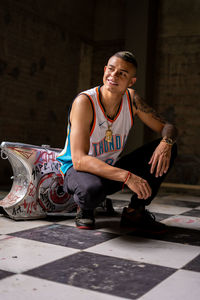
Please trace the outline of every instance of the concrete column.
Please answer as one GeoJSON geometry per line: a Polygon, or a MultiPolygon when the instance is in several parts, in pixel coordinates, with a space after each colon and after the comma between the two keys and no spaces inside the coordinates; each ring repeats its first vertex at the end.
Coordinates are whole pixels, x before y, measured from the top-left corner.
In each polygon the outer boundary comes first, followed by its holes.
{"type": "MultiPolygon", "coordinates": [[[[138,93],[148,102],[146,98],[146,83],[147,61],[148,38],[148,34],[149,14],[150,4],[151,0],[127,0],[127,8],[126,19],[125,48],[130,51],[134,53],[137,59],[138,63],[137,81],[134,87],[135,87],[138,93]]],[[[144,141],[144,126],[142,122],[138,119],[136,119],[134,128],[131,132],[128,141],[127,148],[126,152],[130,152],[133,148],[139,147],[144,141]]]]}
{"type": "Polygon", "coordinates": [[[83,42],[82,41],[80,52],[80,58],[79,73],[78,88],[77,93],[78,93],[85,90],[89,88],[91,84],[91,80],[92,64],[92,60],[93,48],[90,44],[83,42]]]}

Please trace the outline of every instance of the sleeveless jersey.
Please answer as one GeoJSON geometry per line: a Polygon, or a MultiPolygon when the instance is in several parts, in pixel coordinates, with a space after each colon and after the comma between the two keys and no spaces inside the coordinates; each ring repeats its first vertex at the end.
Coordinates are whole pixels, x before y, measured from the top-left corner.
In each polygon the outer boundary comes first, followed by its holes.
{"type": "MultiPolygon", "coordinates": [[[[133,124],[133,115],[131,102],[130,95],[128,89],[127,89],[122,98],[120,106],[117,114],[113,120],[106,116],[105,112],[102,105],[100,97],[100,86],[88,90],[81,93],[87,96],[91,103],[93,110],[93,122],[90,134],[90,148],[88,154],[97,158],[111,165],[115,164],[124,148],[129,132],[133,124]],[[105,138],[105,133],[108,128],[108,124],[111,125],[112,135],[111,142],[107,142],[105,138]]],[[[67,137],[64,149],[56,159],[62,163],[61,169],[61,173],[64,175],[69,168],[73,166],[71,155],[70,142],[70,137],[71,127],[69,121],[68,126],[67,137]]]]}

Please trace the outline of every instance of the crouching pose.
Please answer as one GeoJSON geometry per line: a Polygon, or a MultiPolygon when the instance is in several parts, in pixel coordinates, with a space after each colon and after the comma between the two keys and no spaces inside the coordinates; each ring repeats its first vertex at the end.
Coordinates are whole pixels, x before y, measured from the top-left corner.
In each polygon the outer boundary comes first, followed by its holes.
{"type": "Polygon", "coordinates": [[[156,221],[154,216],[144,207],[150,204],[157,193],[161,184],[172,165],[176,156],[176,128],[171,124],[161,119],[157,113],[147,105],[132,87],[136,81],[137,62],[133,54],[127,51],[115,53],[110,59],[104,69],[103,85],[90,89],[79,94],[73,102],[69,115],[68,129],[65,147],[58,158],[62,164],[61,171],[64,175],[64,188],[68,193],[73,194],[74,199],[78,206],[75,222],[77,227],[83,229],[91,229],[95,228],[94,210],[100,203],[104,201],[106,196],[121,190],[126,185],[133,193],[129,206],[124,208],[121,217],[121,225],[126,226],[146,232],[161,233],[166,231],[165,225],[156,221]],[[119,157],[125,146],[128,134],[134,123],[134,119],[136,115],[148,126],[153,130],[161,134],[161,138],[143,146],[127,155],[119,157]]]}

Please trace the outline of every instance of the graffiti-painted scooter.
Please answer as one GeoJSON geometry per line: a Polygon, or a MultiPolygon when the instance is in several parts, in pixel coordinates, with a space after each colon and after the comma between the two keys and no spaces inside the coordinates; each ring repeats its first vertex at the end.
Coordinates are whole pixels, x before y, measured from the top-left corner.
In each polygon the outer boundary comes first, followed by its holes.
{"type": "Polygon", "coordinates": [[[11,164],[13,172],[13,182],[11,190],[5,198],[0,201],[0,205],[9,217],[16,220],[34,219],[45,218],[49,213],[56,212],[73,212],[77,206],[73,199],[74,197],[63,191],[63,178],[59,170],[61,164],[55,159],[61,151],[61,149],[51,148],[47,145],[37,146],[27,144],[6,142],[2,142],[0,146],[1,148],[1,155],[2,159],[8,159],[11,164]]]}

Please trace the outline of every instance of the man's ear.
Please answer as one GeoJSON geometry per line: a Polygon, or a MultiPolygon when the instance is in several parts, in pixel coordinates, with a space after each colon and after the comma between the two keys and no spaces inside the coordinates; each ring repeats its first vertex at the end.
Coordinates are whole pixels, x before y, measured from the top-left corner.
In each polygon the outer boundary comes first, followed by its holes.
{"type": "Polygon", "coordinates": [[[104,65],[104,72],[105,72],[107,68],[107,64],[105,67],[104,65]]]}
{"type": "Polygon", "coordinates": [[[130,87],[134,85],[137,79],[136,77],[132,77],[130,80],[129,86],[127,87],[130,87]]]}

